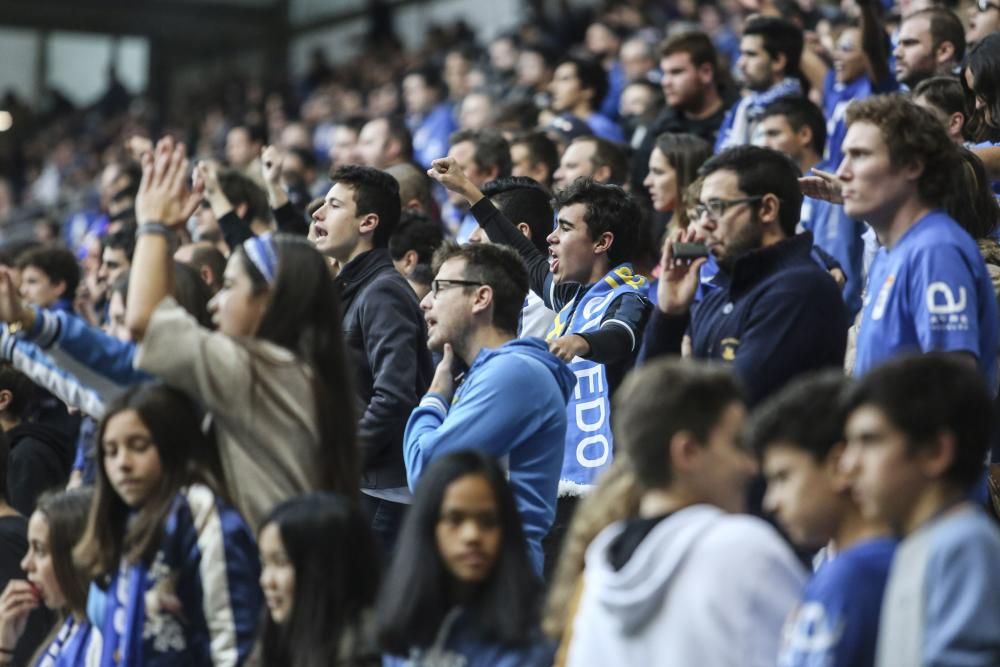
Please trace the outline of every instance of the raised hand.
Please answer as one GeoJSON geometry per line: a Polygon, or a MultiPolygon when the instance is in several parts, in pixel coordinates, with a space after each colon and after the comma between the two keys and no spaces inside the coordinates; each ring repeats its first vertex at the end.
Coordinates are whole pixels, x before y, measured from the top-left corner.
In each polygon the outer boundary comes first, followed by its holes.
{"type": "Polygon", "coordinates": [[[0,267],[0,321],[11,324],[18,323],[25,325],[30,325],[34,317],[34,312],[26,306],[20,296],[13,273],[10,268],[0,267]]]}
{"type": "Polygon", "coordinates": [[[837,204],[843,204],[842,189],[842,184],[835,174],[814,168],[811,176],[804,176],[798,179],[800,188],[803,195],[837,204]]]}
{"type": "Polygon", "coordinates": [[[700,269],[708,258],[699,258],[694,260],[678,259],[673,258],[673,247],[675,243],[685,242],[689,243],[698,241],[697,231],[691,226],[686,230],[677,230],[665,240],[660,261],[661,272],[658,285],[658,307],[664,313],[670,315],[681,315],[687,312],[693,302],[700,280],[700,269]]]}
{"type": "Polygon", "coordinates": [[[270,145],[263,148],[261,155],[262,173],[264,181],[267,185],[279,186],[282,174],[284,155],[283,151],[277,146],[270,145]]]}
{"type": "Polygon", "coordinates": [[[136,200],[136,217],[139,224],[158,223],[170,225],[176,225],[187,221],[183,214],[188,198],[187,178],[188,162],[186,155],[186,148],[183,143],[175,143],[169,136],[158,142],[154,151],[142,155],[142,178],[136,200]]]}
{"type": "Polygon", "coordinates": [[[454,158],[448,157],[434,160],[431,167],[427,172],[428,176],[442,185],[447,189],[456,193],[468,200],[470,204],[474,204],[483,198],[482,194],[467,176],[454,158]]]}

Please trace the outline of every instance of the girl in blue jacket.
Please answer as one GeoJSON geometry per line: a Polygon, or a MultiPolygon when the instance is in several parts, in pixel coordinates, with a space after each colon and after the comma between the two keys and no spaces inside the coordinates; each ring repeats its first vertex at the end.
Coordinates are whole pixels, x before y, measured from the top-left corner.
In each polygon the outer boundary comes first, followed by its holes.
{"type": "Polygon", "coordinates": [[[250,653],[261,608],[261,593],[258,585],[259,565],[252,532],[237,512],[218,495],[218,485],[209,470],[217,468],[202,459],[213,448],[206,446],[195,406],[179,392],[161,385],[143,384],[132,388],[109,407],[98,431],[99,461],[96,493],[85,536],[74,552],[78,560],[105,590],[101,627],[103,640],[102,667],[117,665],[175,666],[241,665],[250,653]]]}
{"type": "Polygon", "coordinates": [[[498,462],[479,451],[468,450],[447,455],[431,465],[417,487],[379,603],[379,638],[387,653],[382,664],[388,667],[438,667],[460,664],[471,667],[551,666],[554,650],[540,634],[538,620],[541,584],[534,573],[513,495],[498,462]]]}
{"type": "Polygon", "coordinates": [[[56,625],[28,664],[38,667],[88,667],[97,664],[101,648],[100,632],[88,622],[86,613],[88,578],[74,564],[72,556],[73,547],[84,532],[92,495],[89,490],[78,490],[41,496],[29,521],[28,530],[29,549],[21,564],[28,580],[11,580],[0,597],[0,665],[24,664],[15,662],[15,649],[25,630],[30,612],[42,605],[63,614],[63,621],[56,625]]]}

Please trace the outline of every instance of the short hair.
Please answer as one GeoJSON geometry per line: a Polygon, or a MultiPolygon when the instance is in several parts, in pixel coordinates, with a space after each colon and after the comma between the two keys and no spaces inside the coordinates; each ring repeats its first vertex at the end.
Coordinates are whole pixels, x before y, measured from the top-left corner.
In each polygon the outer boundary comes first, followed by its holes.
{"type": "Polygon", "coordinates": [[[509,144],[500,132],[490,129],[482,130],[460,130],[453,133],[449,138],[449,146],[453,146],[466,141],[471,142],[475,147],[474,161],[478,169],[486,171],[495,168],[497,169],[497,178],[510,176],[512,165],[509,144]]]}
{"type": "Polygon", "coordinates": [[[933,106],[948,115],[960,113],[968,120],[969,112],[961,82],[954,76],[938,76],[923,80],[912,90],[912,99],[924,98],[933,106]]]}
{"type": "Polygon", "coordinates": [[[804,41],[803,30],[786,19],[769,16],[757,16],[748,21],[744,28],[743,36],[758,36],[762,38],[763,47],[772,59],[778,58],[778,54],[784,54],[786,59],[785,76],[798,76],[804,41]]]}
{"type": "Polygon", "coordinates": [[[64,282],[66,287],[62,298],[73,299],[80,280],[80,268],[73,253],[64,247],[57,245],[46,245],[28,250],[18,258],[17,268],[22,270],[27,267],[34,267],[44,273],[53,284],[64,282]]]}
{"type": "Polygon", "coordinates": [[[296,156],[301,162],[304,169],[316,169],[317,165],[317,161],[316,154],[312,151],[298,146],[294,146],[287,149],[288,154],[296,156]]]}
{"type": "Polygon", "coordinates": [[[417,211],[407,210],[402,212],[399,223],[389,240],[388,248],[391,258],[396,261],[401,260],[411,249],[417,253],[417,265],[411,278],[421,284],[429,284],[433,278],[431,267],[434,253],[444,241],[444,232],[440,223],[417,211]]]}
{"type": "Polygon", "coordinates": [[[529,131],[538,125],[540,110],[532,101],[524,100],[516,100],[503,104],[498,110],[493,124],[499,129],[521,132],[529,131]]]}
{"type": "Polygon", "coordinates": [[[753,448],[762,457],[767,449],[775,445],[786,446],[806,451],[818,462],[823,462],[835,445],[843,440],[844,415],[840,407],[843,395],[850,382],[841,371],[827,371],[794,379],[769,398],[755,410],[749,431],[753,448]],[[817,411],[817,406],[824,406],[817,411]]]}
{"type": "Polygon", "coordinates": [[[241,129],[246,132],[251,143],[265,143],[267,134],[265,127],[258,123],[245,123],[238,123],[232,126],[229,131],[241,129]]]}
{"type": "Polygon", "coordinates": [[[907,16],[904,20],[911,20],[915,18],[927,18],[929,22],[929,31],[932,41],[932,49],[937,49],[943,42],[951,42],[955,50],[954,60],[959,63],[964,59],[966,47],[965,30],[961,19],[950,9],[940,6],[933,6],[915,12],[907,16]]]}
{"type": "Polygon", "coordinates": [[[629,157],[620,145],[605,139],[591,135],[576,138],[570,143],[594,143],[594,151],[591,161],[595,170],[606,166],[610,173],[608,182],[615,185],[624,185],[629,176],[629,157]]]}
{"type": "Polygon", "coordinates": [[[712,65],[713,72],[718,72],[718,53],[710,37],[705,33],[698,31],[686,31],[674,35],[666,39],[660,46],[659,51],[661,59],[680,53],[687,53],[692,63],[696,68],[706,64],[712,65]]]}
{"type": "Polygon", "coordinates": [[[559,152],[557,146],[548,135],[540,131],[530,131],[515,136],[510,143],[511,147],[519,144],[527,149],[532,165],[543,164],[548,168],[551,177],[559,167],[559,152]]]}
{"type": "Polygon", "coordinates": [[[798,132],[802,127],[806,126],[810,128],[812,136],[810,146],[816,154],[822,156],[826,147],[827,136],[826,119],[821,109],[806,97],[792,96],[785,96],[777,99],[766,106],[759,120],[773,116],[784,116],[794,132],[798,132]]]}
{"type": "Polygon", "coordinates": [[[547,253],[548,249],[547,237],[553,228],[554,218],[550,195],[536,180],[526,177],[507,177],[486,183],[482,191],[504,215],[509,220],[515,224],[523,222],[529,225],[531,233],[531,242],[543,253],[547,253]]]}
{"type": "Polygon", "coordinates": [[[876,408],[906,437],[909,453],[932,446],[933,440],[943,433],[950,433],[956,438],[955,459],[943,475],[945,479],[966,488],[973,487],[982,473],[990,439],[992,406],[991,395],[982,377],[973,365],[948,353],[929,353],[896,358],[876,368],[860,378],[848,393],[845,403],[845,411],[848,416],[860,408],[868,406],[876,408]]]}
{"type": "Polygon", "coordinates": [[[212,272],[215,283],[211,286],[214,291],[220,288],[223,282],[223,277],[226,265],[226,258],[218,248],[213,244],[205,242],[198,242],[192,252],[190,260],[188,264],[200,272],[202,267],[208,267],[212,272]]]}
{"type": "Polygon", "coordinates": [[[592,90],[593,94],[590,103],[592,109],[598,109],[608,93],[609,87],[608,75],[603,66],[597,59],[575,56],[569,56],[560,61],[557,67],[566,64],[571,64],[575,67],[576,75],[580,82],[581,88],[585,90],[592,90]]]}
{"type": "Polygon", "coordinates": [[[134,252],[135,244],[135,228],[124,229],[107,235],[102,240],[102,249],[109,249],[122,250],[131,263],[134,252]]]}
{"type": "Polygon", "coordinates": [[[699,171],[699,175],[705,177],[720,170],[730,170],[737,174],[739,189],[748,196],[763,196],[767,194],[774,194],[780,200],[779,217],[779,224],[786,237],[794,237],[800,218],[803,197],[797,181],[801,172],[791,159],[778,151],[755,146],[738,146],[724,151],[708,160],[699,171]]]}
{"type": "Polygon", "coordinates": [[[433,199],[431,179],[426,173],[411,163],[401,163],[387,167],[384,171],[395,178],[399,186],[399,195],[401,206],[405,208],[408,202],[415,199],[419,202],[425,214],[430,215],[436,210],[436,204],[433,199]]]}
{"type": "Polygon", "coordinates": [[[236,169],[226,168],[218,170],[219,187],[234,208],[241,204],[245,204],[247,208],[246,218],[251,220],[255,219],[266,220],[271,220],[271,212],[266,193],[259,185],[250,178],[236,169]]]}
{"type": "Polygon", "coordinates": [[[9,496],[7,480],[8,480],[9,456],[9,441],[4,431],[0,430],[0,501],[9,504],[9,496]]]}
{"type": "Polygon", "coordinates": [[[418,76],[423,79],[425,86],[434,90],[441,94],[445,89],[445,83],[442,78],[439,69],[428,65],[416,67],[409,70],[404,74],[404,79],[410,76],[418,76]]]}
{"type": "Polygon", "coordinates": [[[12,394],[12,399],[6,410],[13,417],[19,420],[24,419],[32,405],[36,396],[36,386],[28,377],[15,368],[11,362],[5,361],[0,361],[0,390],[6,390],[12,394]]]}
{"type": "Polygon", "coordinates": [[[371,119],[374,121],[380,120],[385,121],[387,130],[386,135],[388,140],[395,140],[400,146],[401,160],[408,162],[413,160],[414,152],[412,134],[403,117],[399,115],[391,115],[371,119]]]}
{"type": "Polygon", "coordinates": [[[743,394],[735,375],[726,366],[674,358],[659,358],[635,369],[626,378],[613,399],[613,428],[616,446],[621,447],[639,482],[647,489],[666,488],[673,480],[668,442],[678,433],[688,431],[700,443],[705,444],[727,407],[735,403],[743,403],[743,394]]]}
{"type": "Polygon", "coordinates": [[[505,332],[517,333],[520,316],[529,287],[528,274],[524,262],[515,251],[505,246],[494,244],[468,244],[460,246],[447,241],[435,253],[433,261],[433,270],[436,275],[442,264],[451,259],[463,259],[466,263],[464,277],[468,280],[479,281],[493,290],[493,326],[505,332]]]}
{"type": "Polygon", "coordinates": [[[580,203],[585,205],[584,221],[588,228],[591,239],[595,240],[606,232],[611,232],[615,238],[608,252],[609,261],[613,267],[631,260],[636,251],[640,235],[641,212],[638,205],[632,197],[619,186],[615,185],[597,183],[588,178],[579,178],[554,195],[553,208],[557,211],[565,207],[580,203]]]}
{"type": "Polygon", "coordinates": [[[344,165],[331,172],[331,182],[335,184],[340,183],[353,189],[357,216],[374,214],[379,218],[379,222],[373,233],[373,243],[376,248],[385,248],[400,218],[401,208],[399,196],[399,185],[395,178],[383,171],[371,167],[356,165],[344,165]]]}
{"type": "Polygon", "coordinates": [[[861,100],[856,100],[847,108],[846,123],[848,127],[856,122],[866,122],[877,126],[888,149],[891,164],[899,168],[919,160],[925,167],[917,182],[917,191],[927,203],[937,206],[943,206],[958,186],[956,180],[961,174],[959,163],[958,148],[949,138],[940,121],[929,111],[898,95],[878,95],[861,100]]]}

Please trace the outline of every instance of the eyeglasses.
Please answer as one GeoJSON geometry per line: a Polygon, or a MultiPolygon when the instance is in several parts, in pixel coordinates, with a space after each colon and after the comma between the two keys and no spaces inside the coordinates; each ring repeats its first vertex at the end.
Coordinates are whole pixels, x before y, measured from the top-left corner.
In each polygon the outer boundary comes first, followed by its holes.
{"type": "Polygon", "coordinates": [[[977,0],[977,6],[979,13],[985,13],[991,9],[995,9],[1000,10],[1000,4],[993,3],[986,0],[977,0]]]}
{"type": "Polygon", "coordinates": [[[434,298],[438,298],[438,293],[442,290],[457,286],[481,286],[486,284],[482,282],[463,280],[457,280],[438,279],[431,281],[431,291],[434,298]]]}
{"type": "Polygon", "coordinates": [[[702,215],[707,215],[710,220],[716,221],[724,215],[729,208],[740,204],[757,202],[763,199],[763,196],[748,197],[732,199],[712,199],[705,202],[700,202],[694,206],[695,219],[700,219],[702,215]]]}

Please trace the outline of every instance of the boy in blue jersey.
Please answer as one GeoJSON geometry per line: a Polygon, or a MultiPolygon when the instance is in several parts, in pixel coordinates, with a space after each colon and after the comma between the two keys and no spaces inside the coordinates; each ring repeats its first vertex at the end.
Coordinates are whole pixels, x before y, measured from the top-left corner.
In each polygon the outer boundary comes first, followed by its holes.
{"type": "Polygon", "coordinates": [[[753,445],[760,455],[767,486],[763,507],[774,515],[799,547],[812,550],[828,545],[826,557],[804,589],[799,606],[787,622],[778,663],[782,667],[873,667],[881,602],[896,544],[885,523],[864,517],[852,497],[848,478],[838,467],[844,450],[842,413],[837,407],[848,382],[838,370],[793,381],[759,408],[754,417],[752,432],[753,445]]]}
{"type": "Polygon", "coordinates": [[[997,583],[1000,579],[1000,529],[969,496],[982,476],[989,440],[991,417],[991,395],[971,363],[954,355],[940,353],[894,359],[859,380],[845,400],[845,448],[840,467],[849,475],[854,495],[865,517],[886,522],[901,539],[890,572],[883,599],[875,664],[879,667],[921,665],[983,667],[1000,665],[1000,607],[997,603],[997,583]]]}
{"type": "Polygon", "coordinates": [[[942,209],[948,198],[961,186],[962,165],[958,150],[933,114],[898,96],[877,96],[855,103],[848,111],[843,161],[836,175],[841,181],[845,212],[853,218],[865,220],[874,229],[882,246],[872,263],[858,334],[854,375],[862,375],[887,360],[907,352],[948,351],[962,354],[975,362],[990,387],[996,387],[998,330],[996,301],[989,275],[974,239],[942,209]]]}

